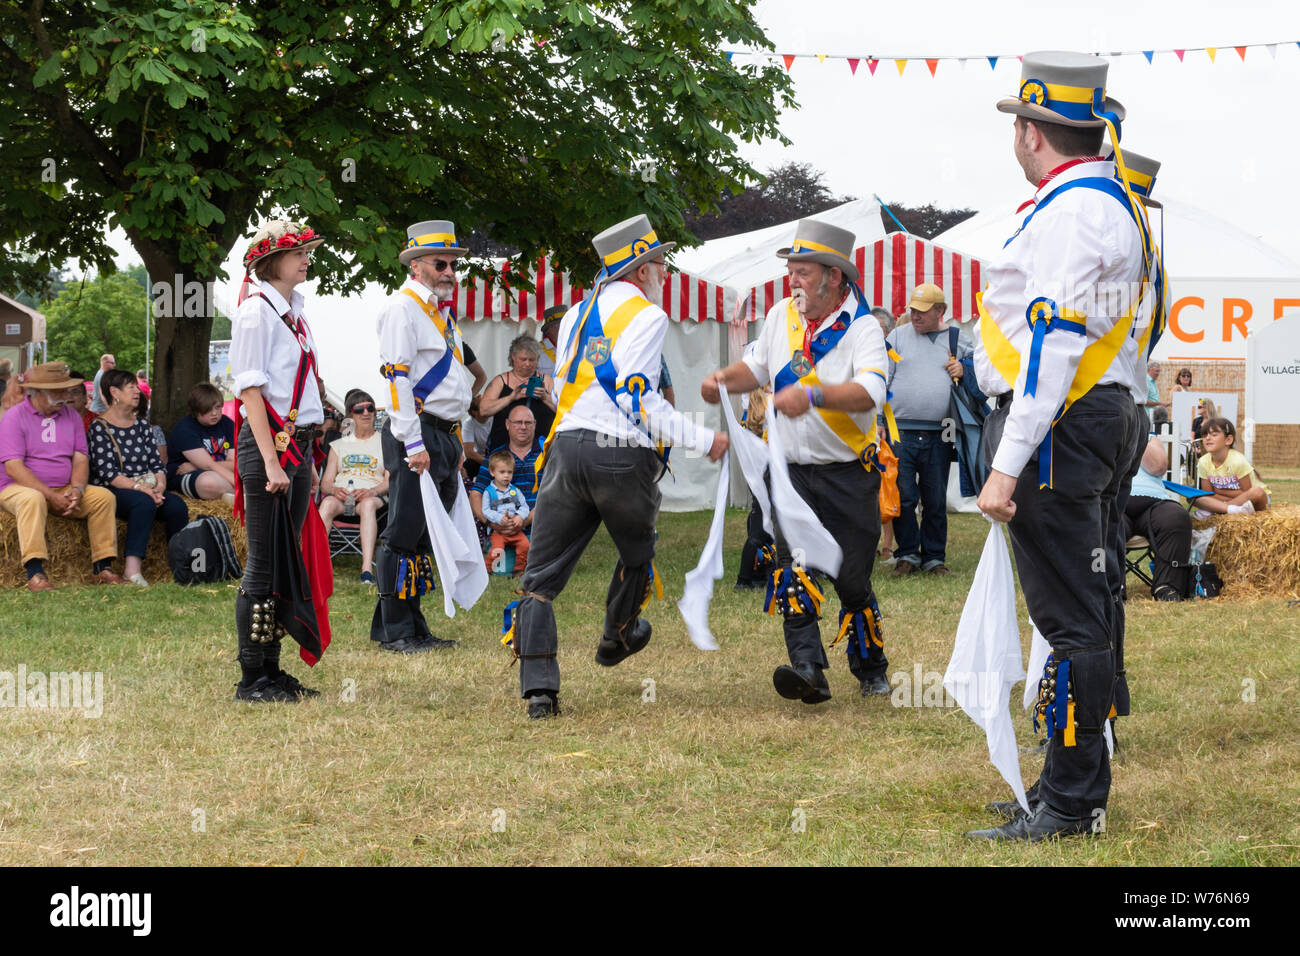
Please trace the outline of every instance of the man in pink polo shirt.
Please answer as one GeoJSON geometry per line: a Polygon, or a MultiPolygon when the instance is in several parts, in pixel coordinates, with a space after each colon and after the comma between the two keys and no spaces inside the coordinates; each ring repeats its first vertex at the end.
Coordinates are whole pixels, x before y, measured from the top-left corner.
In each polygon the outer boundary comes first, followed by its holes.
{"type": "Polygon", "coordinates": [[[119,584],[124,582],[109,566],[116,555],[115,499],[108,489],[87,484],[89,465],[85,432],[80,417],[69,404],[73,390],[83,388],[83,381],[70,377],[66,363],[53,362],[32,367],[23,379],[27,397],[0,420],[0,507],[16,516],[21,554],[28,577],[27,588],[34,592],[54,589],[42,567],[48,553],[45,532],[48,513],[87,520],[95,584],[119,584]]]}

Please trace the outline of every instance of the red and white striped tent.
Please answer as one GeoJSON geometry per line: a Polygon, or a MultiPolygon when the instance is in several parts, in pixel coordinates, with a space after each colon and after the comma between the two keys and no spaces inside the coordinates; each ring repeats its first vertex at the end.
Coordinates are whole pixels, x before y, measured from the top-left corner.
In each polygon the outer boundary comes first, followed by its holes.
{"type": "MultiPolygon", "coordinates": [[[[502,281],[482,279],[458,287],[452,299],[460,321],[532,319],[541,323],[545,310],[555,305],[570,305],[581,301],[585,287],[571,283],[568,273],[551,269],[549,259],[539,259],[536,274],[523,275],[504,269],[505,260],[498,260],[497,267],[502,270],[502,281]]],[[[671,319],[678,321],[731,320],[736,310],[736,292],[721,285],[680,272],[673,272],[666,278],[663,307],[671,319]]]]}
{"type": "MultiPolygon", "coordinates": [[[[890,234],[869,245],[857,247],[853,259],[861,273],[861,285],[872,306],[882,306],[898,317],[905,311],[912,291],[918,283],[931,282],[943,288],[949,305],[947,315],[964,323],[978,315],[974,296],[982,289],[985,261],[940,246],[914,235],[899,232],[890,234]]],[[[741,303],[741,310],[748,321],[761,320],[776,302],[790,294],[788,275],[777,275],[770,280],[751,289],[741,303]]]]}

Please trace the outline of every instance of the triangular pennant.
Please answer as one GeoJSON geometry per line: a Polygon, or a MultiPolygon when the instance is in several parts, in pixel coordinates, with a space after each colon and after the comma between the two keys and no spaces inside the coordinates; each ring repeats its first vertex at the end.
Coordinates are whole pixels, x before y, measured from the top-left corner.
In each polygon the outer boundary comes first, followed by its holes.
{"type": "Polygon", "coordinates": [[[936,58],[927,58],[926,63],[933,78],[937,69],[938,59],[936,58]]]}
{"type": "Polygon", "coordinates": [[[1211,47],[1205,49],[1212,63],[1215,61],[1216,56],[1217,52],[1217,48],[1211,47]]]}
{"type": "Polygon", "coordinates": [[[1179,49],[1175,49],[1174,51],[1180,62],[1183,62],[1183,58],[1186,50],[1179,49]]]}
{"type": "Polygon", "coordinates": [[[867,58],[867,64],[871,75],[874,75],[879,62],[879,60],[875,58],[867,58]]]}
{"type": "Polygon", "coordinates": [[[1000,57],[994,56],[990,56],[986,58],[990,64],[991,69],[996,69],[997,62],[1000,57]]]}
{"type": "Polygon", "coordinates": [[[730,63],[734,55],[734,51],[727,51],[726,54],[727,59],[730,63]]]}
{"type": "Polygon", "coordinates": [[[786,70],[789,72],[793,63],[795,59],[795,55],[788,55],[783,55],[783,58],[786,70]]]}
{"type": "Polygon", "coordinates": [[[1246,57],[1247,46],[1236,46],[1235,49],[1238,53],[1241,59],[1244,61],[1246,57]]]}
{"type": "Polygon", "coordinates": [[[1023,63],[1023,55],[1019,55],[1018,57],[1017,55],[1017,60],[1022,63],[1023,63]]]}
{"type": "Polygon", "coordinates": [[[907,59],[895,59],[894,61],[897,67],[900,76],[903,75],[904,70],[907,63],[907,59]]]}
{"type": "Polygon", "coordinates": [[[823,62],[823,64],[827,57],[827,54],[817,54],[816,56],[819,62],[823,62]]]}
{"type": "Polygon", "coordinates": [[[958,58],[957,61],[962,69],[965,70],[967,65],[967,58],[958,58]]]}
{"type": "Polygon", "coordinates": [[[1142,51],[1149,64],[1152,63],[1154,51],[1142,51]]]}
{"type": "Polygon", "coordinates": [[[848,62],[852,75],[855,75],[857,67],[860,61],[859,58],[848,58],[848,62]]]}
{"type": "Polygon", "coordinates": [[[1277,44],[1267,44],[1266,48],[1269,53],[1270,57],[1275,59],[1277,52],[1277,44]]]}

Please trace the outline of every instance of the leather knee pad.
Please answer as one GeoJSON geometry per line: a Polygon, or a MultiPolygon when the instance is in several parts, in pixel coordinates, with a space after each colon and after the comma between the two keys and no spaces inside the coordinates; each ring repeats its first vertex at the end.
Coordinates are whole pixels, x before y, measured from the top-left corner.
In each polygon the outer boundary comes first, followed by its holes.
{"type": "Polygon", "coordinates": [[[1070,655],[1070,678],[1073,685],[1076,729],[1081,733],[1102,733],[1113,701],[1115,681],[1114,654],[1110,647],[1074,652],[1070,655]]]}

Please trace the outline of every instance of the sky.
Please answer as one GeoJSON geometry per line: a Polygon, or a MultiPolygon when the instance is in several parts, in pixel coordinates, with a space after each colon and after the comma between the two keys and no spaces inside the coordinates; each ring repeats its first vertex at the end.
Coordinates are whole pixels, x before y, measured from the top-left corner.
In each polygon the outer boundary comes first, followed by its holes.
{"type": "Polygon", "coordinates": [[[742,155],[762,171],[788,161],[812,162],[836,195],[879,196],[887,201],[981,210],[1017,205],[1033,193],[1011,153],[1012,116],[995,111],[996,100],[1017,94],[1020,78],[1019,54],[1035,50],[1134,51],[1133,55],[1110,57],[1106,92],[1127,107],[1120,145],[1162,161],[1155,194],[1202,206],[1300,261],[1300,194],[1295,175],[1300,134],[1293,107],[1300,79],[1300,3],[1256,0],[1167,2],[1098,0],[1089,3],[926,0],[916,3],[839,0],[759,0],[755,15],[779,53],[828,54],[827,60],[797,59],[790,70],[800,107],[782,113],[781,130],[791,143],[744,144],[742,155]],[[900,77],[893,57],[970,57],[964,68],[954,60],[941,61],[933,78],[924,62],[910,62],[900,77]],[[838,55],[881,59],[874,75],[860,62],[855,75],[838,55]],[[1262,47],[1249,49],[1244,62],[1232,47],[1252,43],[1278,43],[1275,59],[1262,47]],[[1149,64],[1140,50],[1189,49],[1181,63],[1173,52],[1157,52],[1149,64]],[[1216,60],[1188,48],[1218,46],[1216,60]],[[984,57],[1002,56],[994,69],[984,57]]]}
{"type": "MultiPolygon", "coordinates": [[[[1262,0],[1166,2],[1162,0],[1095,0],[1091,3],[927,0],[921,3],[869,0],[759,0],[755,15],[779,53],[809,54],[791,66],[798,107],[783,112],[780,126],[790,145],[773,141],[741,145],[741,154],[761,171],[789,161],[812,163],[836,195],[980,210],[1013,209],[1032,193],[1011,153],[1012,116],[995,111],[996,100],[1016,94],[1020,78],[1018,55],[1032,50],[1135,51],[1109,60],[1108,93],[1126,106],[1121,145],[1162,161],[1156,195],[1181,200],[1220,216],[1300,263],[1300,194],[1295,175],[1300,128],[1293,119],[1300,84],[1300,3],[1262,0]],[[943,59],[932,77],[924,62],[910,62],[900,77],[893,57],[969,57],[965,65],[943,59]],[[874,76],[863,61],[852,75],[844,56],[880,58],[874,76]],[[1275,57],[1262,47],[1249,49],[1244,62],[1232,47],[1252,43],[1278,43],[1275,57]],[[1157,52],[1150,64],[1139,50],[1188,49],[1181,63],[1173,52],[1157,52]],[[1220,48],[1214,62],[1200,49],[1206,45],[1220,48]],[[1001,56],[994,69],[985,57],[1001,56]]],[[[113,236],[120,266],[140,261],[119,231],[113,236]]]]}

